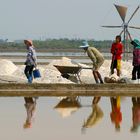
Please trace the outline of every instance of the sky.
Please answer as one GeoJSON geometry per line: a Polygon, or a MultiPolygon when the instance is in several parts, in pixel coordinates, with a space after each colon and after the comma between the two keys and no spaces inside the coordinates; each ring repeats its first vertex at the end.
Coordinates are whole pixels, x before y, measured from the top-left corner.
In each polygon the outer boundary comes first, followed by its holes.
{"type": "MultiPolygon", "coordinates": [[[[128,6],[128,10],[126,19],[128,19],[133,12],[140,3],[140,0],[23,0],[0,0],[0,18],[1,16],[0,25],[0,38],[4,39],[8,38],[10,40],[15,40],[28,38],[32,39],[36,39],[57,38],[80,38],[84,39],[107,40],[113,40],[115,35],[120,33],[121,29],[107,29],[100,26],[105,25],[121,25],[122,23],[121,19],[115,8],[113,4],[116,4],[128,6]]],[[[140,9],[130,23],[131,25],[135,25],[140,26],[140,9]]],[[[140,31],[136,30],[131,30],[132,36],[136,37],[140,36],[140,31]]]]}

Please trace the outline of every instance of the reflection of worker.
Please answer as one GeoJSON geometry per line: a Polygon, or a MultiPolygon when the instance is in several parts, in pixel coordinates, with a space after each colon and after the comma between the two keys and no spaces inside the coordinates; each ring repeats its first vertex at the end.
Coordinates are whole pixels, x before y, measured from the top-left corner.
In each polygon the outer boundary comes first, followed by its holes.
{"type": "Polygon", "coordinates": [[[27,116],[26,121],[24,124],[24,128],[27,129],[25,128],[30,128],[32,124],[32,121],[36,106],[36,98],[34,99],[31,97],[24,97],[25,103],[25,107],[27,112],[27,116]]]}
{"type": "Polygon", "coordinates": [[[102,109],[98,106],[98,102],[100,101],[100,97],[94,97],[94,98],[92,102],[92,112],[88,118],[86,122],[85,121],[82,127],[82,132],[85,132],[86,128],[90,128],[98,123],[103,117],[103,113],[102,109]]]}
{"type": "Polygon", "coordinates": [[[93,73],[96,83],[99,83],[98,79],[99,81],[100,79],[100,83],[104,83],[103,82],[102,78],[99,72],[98,71],[102,64],[103,64],[104,60],[104,58],[102,54],[94,47],[89,47],[88,43],[87,42],[83,42],[83,46],[80,46],[80,48],[83,48],[87,53],[89,57],[93,63],[93,73]]]}
{"type": "Polygon", "coordinates": [[[121,59],[122,57],[121,56],[123,48],[123,46],[121,42],[121,36],[117,35],[119,36],[116,36],[116,40],[115,41],[112,45],[111,50],[112,55],[111,70],[111,74],[115,73],[114,72],[114,69],[118,70],[117,71],[117,75],[120,76],[121,72],[121,59]]]}
{"type": "Polygon", "coordinates": [[[62,116],[64,118],[68,117],[78,110],[81,106],[79,102],[78,97],[68,97],[64,98],[54,107],[62,116]]]}
{"type": "Polygon", "coordinates": [[[120,128],[120,124],[122,121],[122,115],[120,105],[120,97],[111,97],[110,99],[111,103],[112,111],[110,114],[111,120],[113,124],[114,122],[116,130],[118,130],[119,132],[120,128]]]}
{"type": "Polygon", "coordinates": [[[132,105],[133,103],[132,112],[132,117],[133,125],[131,129],[131,132],[136,132],[137,131],[139,126],[140,126],[140,97],[135,98],[137,97],[132,97],[132,105]]]}

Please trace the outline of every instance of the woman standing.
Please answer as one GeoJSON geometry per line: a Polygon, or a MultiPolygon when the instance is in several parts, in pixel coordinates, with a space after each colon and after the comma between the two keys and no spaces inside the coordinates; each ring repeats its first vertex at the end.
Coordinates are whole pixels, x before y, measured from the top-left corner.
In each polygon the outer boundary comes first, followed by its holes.
{"type": "Polygon", "coordinates": [[[133,40],[130,34],[128,33],[131,43],[133,46],[133,65],[132,76],[132,80],[137,80],[138,79],[139,81],[140,77],[140,41],[136,39],[133,40]]]}
{"type": "Polygon", "coordinates": [[[139,40],[135,39],[132,41],[131,42],[132,46],[133,44],[133,65],[132,76],[132,80],[137,80],[138,79],[139,81],[140,77],[140,44],[139,40]]]}
{"type": "Polygon", "coordinates": [[[28,80],[28,83],[32,83],[33,77],[33,68],[36,67],[37,67],[37,61],[36,52],[34,48],[33,44],[31,40],[24,40],[24,42],[27,48],[27,52],[28,51],[26,60],[25,64],[26,66],[24,72],[28,80]]]}

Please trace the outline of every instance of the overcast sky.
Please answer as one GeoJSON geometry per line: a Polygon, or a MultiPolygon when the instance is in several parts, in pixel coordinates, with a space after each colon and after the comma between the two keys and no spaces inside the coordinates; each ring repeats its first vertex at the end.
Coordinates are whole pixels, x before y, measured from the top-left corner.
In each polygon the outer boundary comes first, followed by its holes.
{"type": "MultiPolygon", "coordinates": [[[[121,29],[105,29],[100,26],[103,25],[121,25],[121,20],[114,6],[113,5],[114,3],[128,6],[128,10],[127,19],[129,18],[131,14],[140,3],[140,0],[116,0],[101,0],[0,0],[0,18],[1,16],[0,25],[0,38],[7,38],[11,40],[29,38],[33,39],[58,38],[85,38],[83,39],[93,38],[97,40],[103,40],[110,39],[112,40],[116,34],[120,33],[121,29]]],[[[140,26],[140,9],[136,15],[133,19],[130,24],[140,26]]],[[[131,30],[132,36],[136,37],[140,36],[140,31],[135,30],[131,30]]]]}

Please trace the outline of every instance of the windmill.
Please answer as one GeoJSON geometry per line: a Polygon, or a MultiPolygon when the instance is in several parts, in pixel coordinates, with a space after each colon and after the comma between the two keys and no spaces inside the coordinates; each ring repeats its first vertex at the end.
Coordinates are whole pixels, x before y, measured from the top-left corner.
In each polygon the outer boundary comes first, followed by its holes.
{"type": "MultiPolygon", "coordinates": [[[[123,22],[122,25],[118,26],[103,26],[101,27],[112,28],[122,28],[122,31],[120,33],[121,36],[123,33],[124,48],[125,53],[129,53],[128,38],[129,36],[128,35],[130,34],[128,30],[128,28],[139,29],[140,29],[140,27],[130,26],[129,25],[130,22],[140,7],[140,6],[137,7],[131,16],[128,21],[125,20],[127,11],[127,7],[114,4],[114,5],[116,8],[123,22]]],[[[126,58],[126,55],[125,56],[126,58]]]]}

